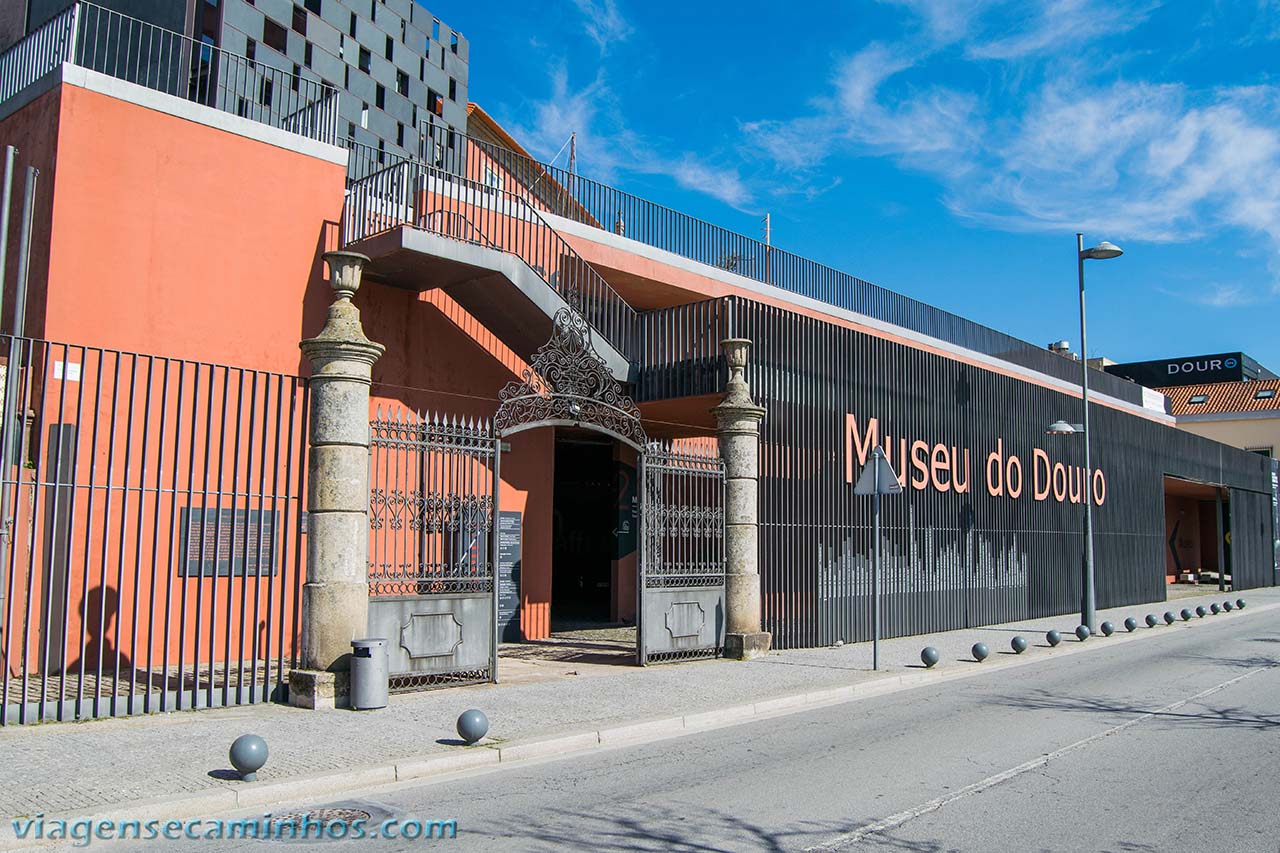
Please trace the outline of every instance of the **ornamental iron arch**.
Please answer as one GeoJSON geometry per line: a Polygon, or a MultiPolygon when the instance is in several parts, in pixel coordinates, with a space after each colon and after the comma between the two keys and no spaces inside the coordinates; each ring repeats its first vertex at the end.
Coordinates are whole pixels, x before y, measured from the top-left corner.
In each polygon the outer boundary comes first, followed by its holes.
{"type": "Polygon", "coordinates": [[[494,418],[494,428],[498,435],[506,436],[542,426],[578,426],[605,433],[643,453],[647,439],[641,424],[639,409],[622,388],[593,347],[591,329],[584,317],[570,308],[562,308],[555,314],[551,338],[537,350],[520,380],[508,383],[499,394],[500,403],[494,418]]]}

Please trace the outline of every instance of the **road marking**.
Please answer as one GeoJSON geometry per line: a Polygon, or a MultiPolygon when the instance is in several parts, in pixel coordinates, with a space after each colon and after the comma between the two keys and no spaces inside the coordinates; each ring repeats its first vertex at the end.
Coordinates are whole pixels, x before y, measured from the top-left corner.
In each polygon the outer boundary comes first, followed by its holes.
{"type": "Polygon", "coordinates": [[[1275,668],[1277,664],[1257,668],[1189,697],[1140,716],[962,788],[949,794],[887,817],[849,833],[838,836],[821,844],[805,848],[805,853],[842,850],[870,836],[890,830],[921,816],[937,810],[955,801],[984,791],[1048,763],[1069,753],[1079,750],[1152,718],[1178,709],[1222,690],[1257,674],[1275,668]]]}

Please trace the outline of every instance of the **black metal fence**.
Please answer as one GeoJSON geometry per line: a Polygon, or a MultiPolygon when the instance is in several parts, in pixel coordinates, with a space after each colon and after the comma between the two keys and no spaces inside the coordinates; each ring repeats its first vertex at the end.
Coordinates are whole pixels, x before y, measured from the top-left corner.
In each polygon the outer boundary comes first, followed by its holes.
{"type": "Polygon", "coordinates": [[[295,657],[303,550],[302,509],[308,386],[298,377],[238,367],[86,346],[3,336],[0,351],[7,353],[0,490],[3,537],[0,541],[0,724],[79,719],[250,703],[282,698],[295,657]]]}

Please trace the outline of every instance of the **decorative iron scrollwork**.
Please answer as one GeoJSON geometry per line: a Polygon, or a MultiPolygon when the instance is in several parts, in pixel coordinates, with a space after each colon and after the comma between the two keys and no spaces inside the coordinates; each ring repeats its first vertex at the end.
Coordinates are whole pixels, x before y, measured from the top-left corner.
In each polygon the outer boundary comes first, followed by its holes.
{"type": "Polygon", "coordinates": [[[510,382],[500,393],[500,404],[493,422],[496,432],[506,433],[518,427],[547,422],[567,422],[597,428],[641,448],[647,443],[638,409],[593,348],[590,324],[574,310],[565,308],[555,314],[553,333],[548,342],[538,349],[519,381],[510,382]]]}

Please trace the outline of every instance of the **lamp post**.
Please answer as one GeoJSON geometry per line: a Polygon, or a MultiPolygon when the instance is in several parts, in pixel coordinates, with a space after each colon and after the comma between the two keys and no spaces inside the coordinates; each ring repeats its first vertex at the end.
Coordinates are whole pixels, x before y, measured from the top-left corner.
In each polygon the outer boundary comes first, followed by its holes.
{"type": "Polygon", "coordinates": [[[1084,249],[1083,234],[1077,233],[1077,248],[1081,344],[1082,408],[1082,424],[1071,424],[1060,420],[1053,423],[1047,430],[1048,434],[1061,435],[1082,434],[1084,442],[1085,487],[1084,492],[1085,514],[1085,558],[1082,601],[1082,623],[1092,631],[1096,631],[1096,604],[1092,515],[1092,472],[1090,447],[1087,336],[1085,301],[1084,260],[1105,260],[1119,257],[1124,252],[1112,243],[1104,241],[1092,248],[1084,249]]]}

